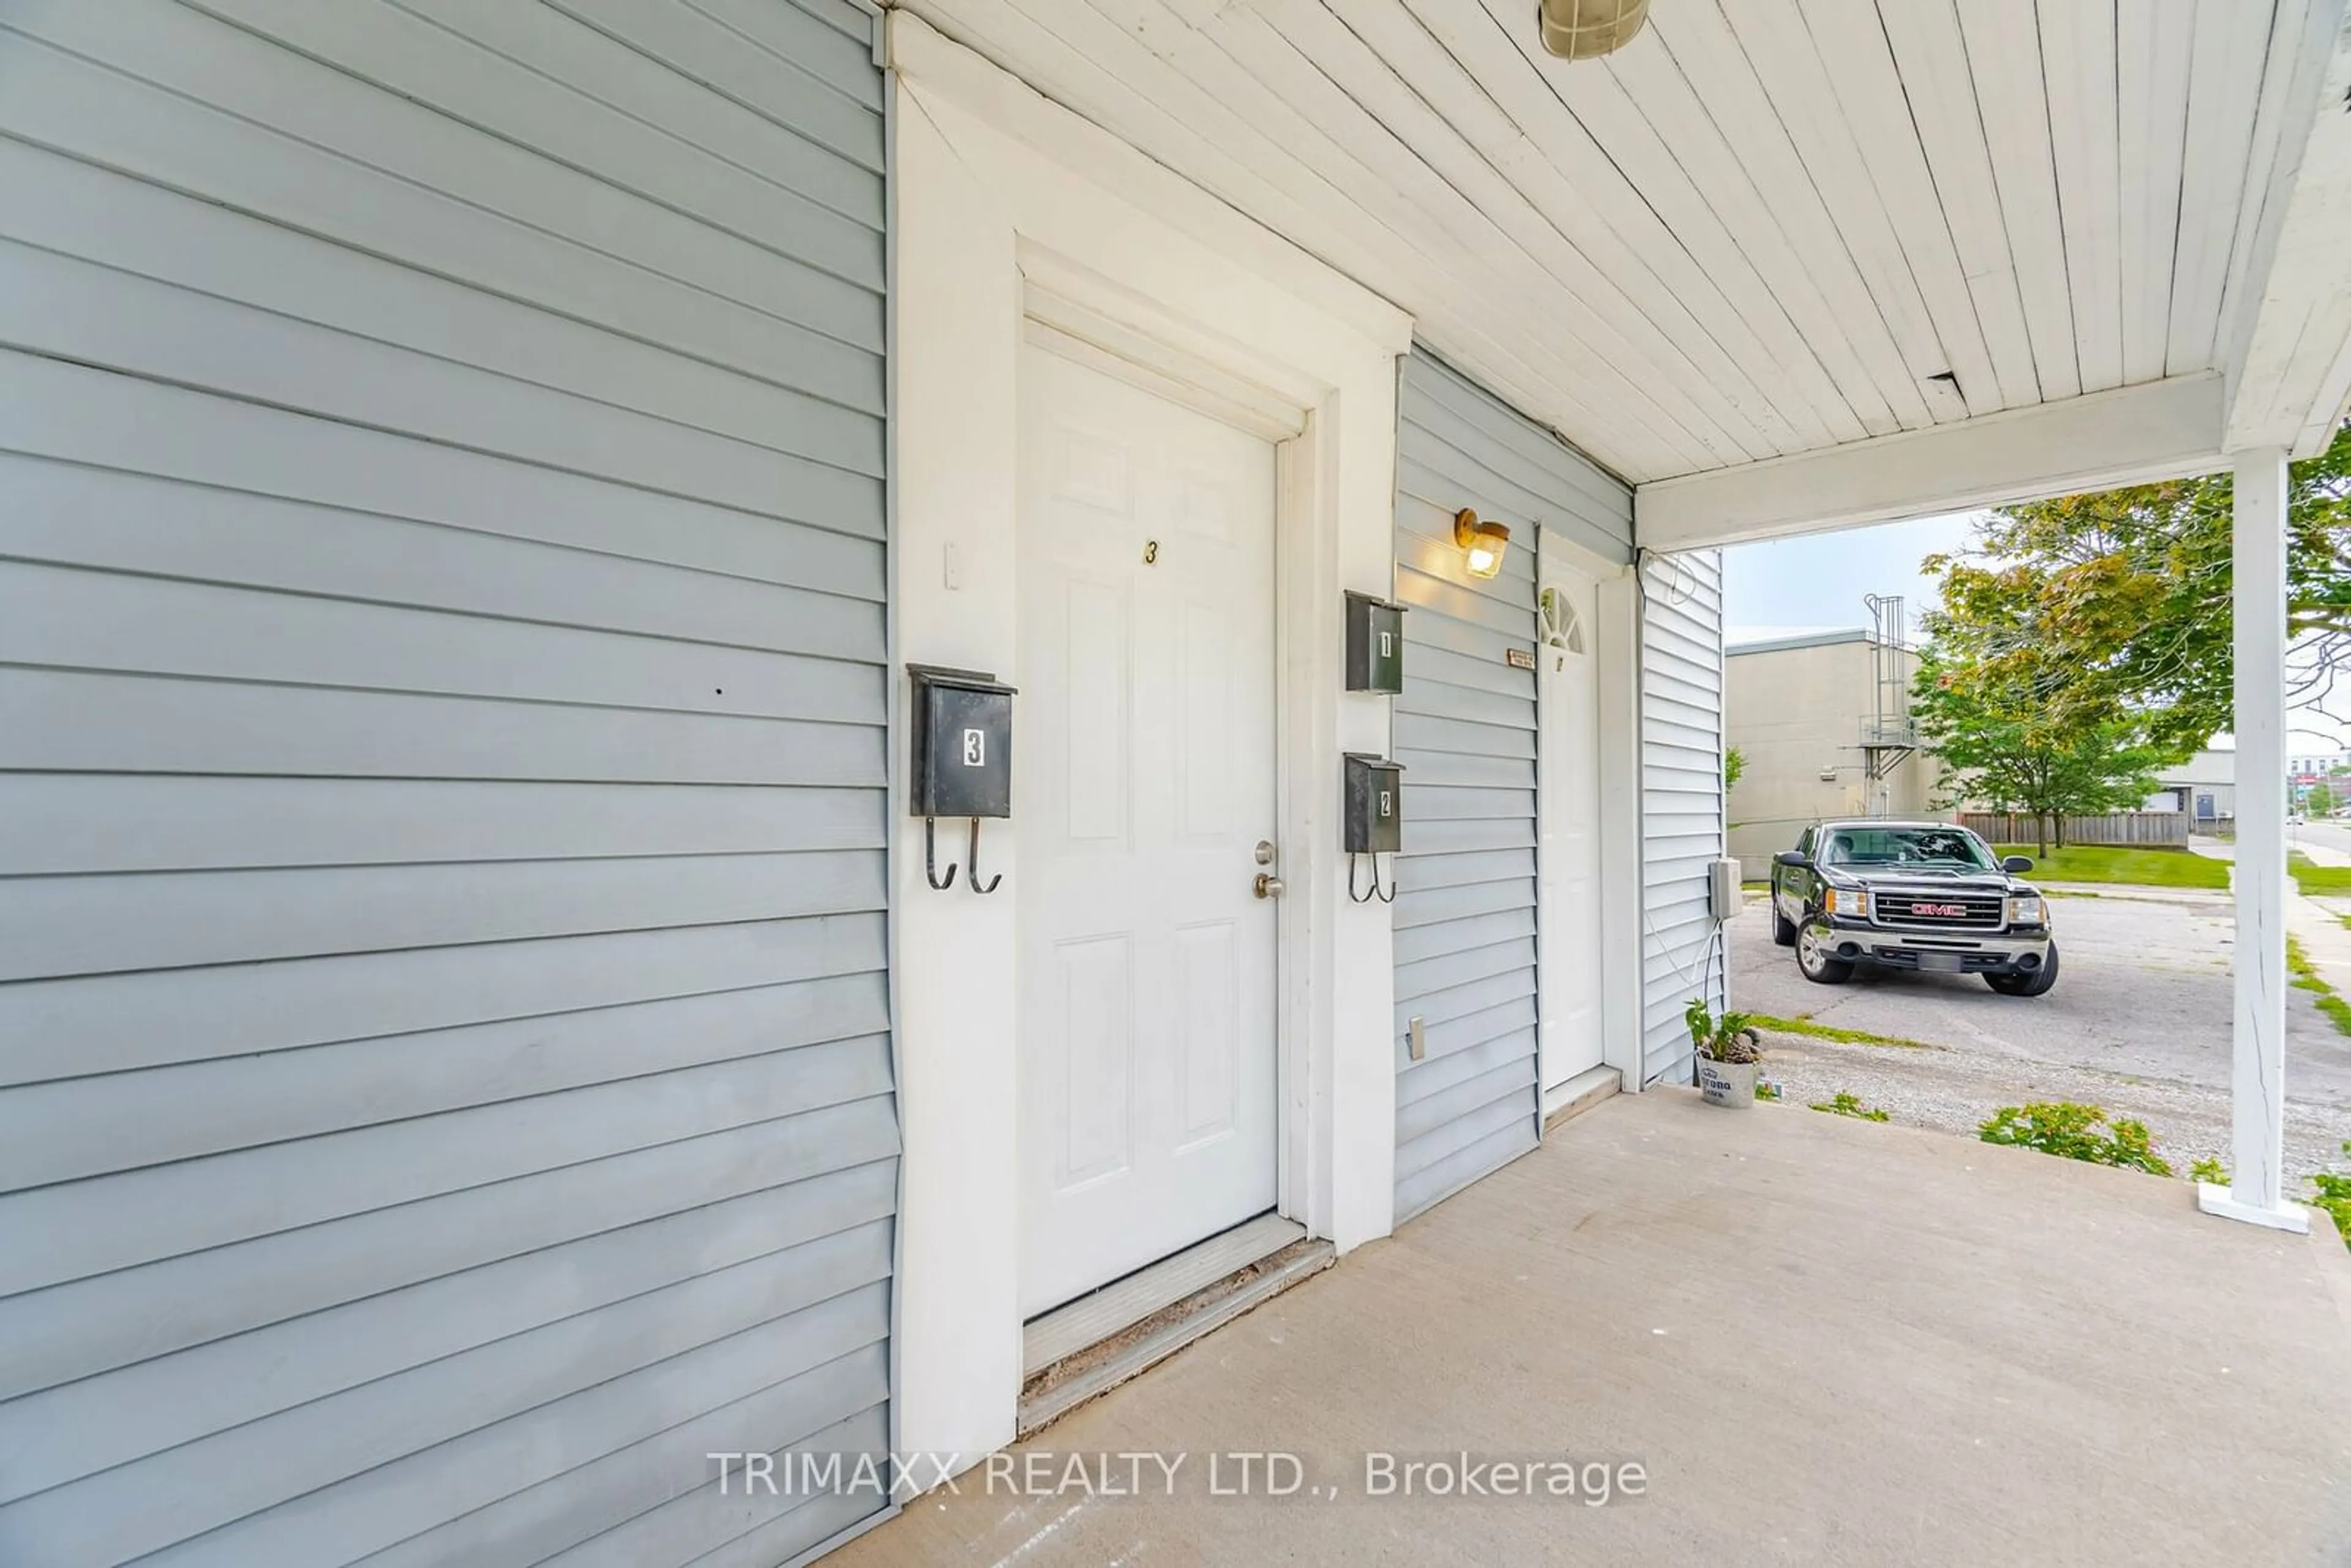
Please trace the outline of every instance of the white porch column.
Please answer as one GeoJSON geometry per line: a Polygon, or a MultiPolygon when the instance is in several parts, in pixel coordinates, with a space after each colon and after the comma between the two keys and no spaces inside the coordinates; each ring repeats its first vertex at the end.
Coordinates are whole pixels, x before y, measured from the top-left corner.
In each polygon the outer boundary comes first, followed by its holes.
{"type": "Polygon", "coordinates": [[[2285,1229],[2306,1230],[2307,1211],[2284,1201],[2282,1189],[2283,1082],[2285,973],[2285,569],[2286,454],[2279,447],[2236,454],[2233,484],[2234,733],[2236,741],[2235,994],[2233,1055],[2233,1155],[2231,1186],[2200,1186],[2199,1203],[2207,1212],[2285,1229]]]}

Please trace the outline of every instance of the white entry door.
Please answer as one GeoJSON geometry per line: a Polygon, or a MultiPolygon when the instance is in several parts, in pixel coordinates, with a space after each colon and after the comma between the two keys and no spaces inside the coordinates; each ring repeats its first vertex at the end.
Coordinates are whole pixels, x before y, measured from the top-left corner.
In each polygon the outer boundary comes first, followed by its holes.
{"type": "Polygon", "coordinates": [[[1541,645],[1538,654],[1538,956],[1539,1075],[1545,1091],[1602,1063],[1601,953],[1598,686],[1593,631],[1597,604],[1597,580],[1573,565],[1546,530],[1539,545],[1538,575],[1541,645]]]}
{"type": "Polygon", "coordinates": [[[1019,829],[1022,1313],[1029,1317],[1270,1208],[1276,1197],[1275,911],[1254,889],[1258,846],[1276,831],[1273,612],[1275,453],[1270,444],[1031,344],[1023,348],[1019,583],[1019,643],[1015,818],[1019,829]]]}

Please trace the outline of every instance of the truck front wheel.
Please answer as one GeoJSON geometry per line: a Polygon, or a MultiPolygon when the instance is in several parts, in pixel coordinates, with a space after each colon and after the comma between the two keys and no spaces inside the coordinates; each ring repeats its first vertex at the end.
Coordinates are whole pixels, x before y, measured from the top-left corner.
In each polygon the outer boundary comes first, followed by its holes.
{"type": "Polygon", "coordinates": [[[1984,977],[1991,988],[2002,995],[2022,997],[2040,997],[2053,988],[2059,971],[2058,949],[2053,941],[2048,949],[2045,960],[2037,969],[2026,974],[1988,974],[1984,977]]]}
{"type": "Polygon", "coordinates": [[[1799,930],[1797,944],[1797,961],[1800,971],[1808,980],[1822,984],[1843,984],[1851,977],[1855,967],[1852,961],[1834,956],[1830,928],[1825,924],[1807,924],[1799,930]]]}

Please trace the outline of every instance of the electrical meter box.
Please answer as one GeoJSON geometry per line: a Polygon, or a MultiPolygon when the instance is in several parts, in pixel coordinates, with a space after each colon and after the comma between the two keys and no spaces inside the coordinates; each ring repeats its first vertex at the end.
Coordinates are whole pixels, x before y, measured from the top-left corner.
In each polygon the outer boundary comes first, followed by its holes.
{"type": "Polygon", "coordinates": [[[1742,906],[1741,867],[1738,859],[1726,857],[1713,860],[1708,866],[1709,907],[1711,917],[1718,922],[1727,922],[1736,917],[1742,906]]]}
{"type": "Polygon", "coordinates": [[[1392,853],[1400,851],[1402,765],[1379,756],[1348,753],[1343,756],[1343,848],[1347,853],[1392,853]]]}
{"type": "Polygon", "coordinates": [[[996,682],[991,674],[911,664],[907,668],[913,683],[910,814],[918,817],[1008,818],[1011,805],[1011,700],[1016,688],[996,682]]]}
{"type": "Polygon", "coordinates": [[[1396,695],[1403,690],[1404,670],[1403,617],[1407,607],[1350,591],[1345,593],[1346,661],[1345,690],[1396,695]]]}

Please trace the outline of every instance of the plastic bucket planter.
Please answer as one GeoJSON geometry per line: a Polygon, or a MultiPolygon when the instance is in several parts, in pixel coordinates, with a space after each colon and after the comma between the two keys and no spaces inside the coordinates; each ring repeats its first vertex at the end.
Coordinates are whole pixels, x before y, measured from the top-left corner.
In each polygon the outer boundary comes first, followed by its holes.
{"type": "Polygon", "coordinates": [[[1698,1061],[1698,1082],[1704,1101],[1708,1104],[1736,1108],[1750,1107],[1754,1103],[1760,1062],[1733,1063],[1700,1057],[1698,1061]]]}

